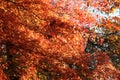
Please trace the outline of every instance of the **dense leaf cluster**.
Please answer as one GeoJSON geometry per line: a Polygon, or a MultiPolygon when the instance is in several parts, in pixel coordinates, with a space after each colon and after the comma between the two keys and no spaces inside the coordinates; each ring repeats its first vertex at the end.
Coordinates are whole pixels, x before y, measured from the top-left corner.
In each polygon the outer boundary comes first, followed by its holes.
{"type": "Polygon", "coordinates": [[[107,19],[103,18],[98,15],[94,15],[88,11],[88,7],[93,7],[97,9],[102,12],[108,14],[112,12],[112,10],[118,8],[120,1],[118,0],[114,1],[106,0],[101,1],[101,0],[62,0],[5,0],[0,0],[0,80],[119,80],[120,78],[120,24],[119,26],[120,18],[114,16],[113,21],[109,18],[107,19]],[[95,28],[91,28],[95,26],[99,29],[102,29],[101,33],[97,33],[95,28]],[[97,21],[97,18],[100,19],[101,23],[97,21]]]}

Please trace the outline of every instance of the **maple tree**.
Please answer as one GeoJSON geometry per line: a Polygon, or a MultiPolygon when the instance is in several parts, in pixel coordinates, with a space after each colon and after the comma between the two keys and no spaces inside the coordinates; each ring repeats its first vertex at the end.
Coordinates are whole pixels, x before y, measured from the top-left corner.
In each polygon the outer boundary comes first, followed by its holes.
{"type": "Polygon", "coordinates": [[[120,78],[120,21],[120,17],[116,16],[107,18],[99,16],[98,14],[94,14],[89,11],[89,7],[99,11],[104,12],[108,15],[113,12],[120,7],[120,0],[102,0],[104,1],[98,0],[41,0],[0,0],[0,80],[119,80],[120,78]],[[100,33],[96,32],[100,30],[100,33]]]}

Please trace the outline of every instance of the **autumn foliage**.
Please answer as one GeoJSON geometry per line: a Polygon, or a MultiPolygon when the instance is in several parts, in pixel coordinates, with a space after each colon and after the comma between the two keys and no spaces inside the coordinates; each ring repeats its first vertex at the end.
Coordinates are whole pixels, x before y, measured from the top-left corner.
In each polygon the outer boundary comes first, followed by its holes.
{"type": "Polygon", "coordinates": [[[120,0],[0,0],[0,80],[119,80],[120,78],[120,16],[109,17],[109,14],[114,12],[115,10],[120,8],[120,0]],[[101,15],[103,11],[108,17],[106,18],[99,15],[91,12],[91,8],[94,8],[93,12],[97,9],[101,15]]]}

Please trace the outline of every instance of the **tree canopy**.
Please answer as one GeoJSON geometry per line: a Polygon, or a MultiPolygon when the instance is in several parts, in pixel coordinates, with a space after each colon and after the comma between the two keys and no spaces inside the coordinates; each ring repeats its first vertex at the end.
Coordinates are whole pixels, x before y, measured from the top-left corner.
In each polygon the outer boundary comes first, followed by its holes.
{"type": "Polygon", "coordinates": [[[119,80],[120,78],[120,0],[0,0],[0,80],[119,80]],[[115,16],[112,15],[115,14],[115,16]]]}

